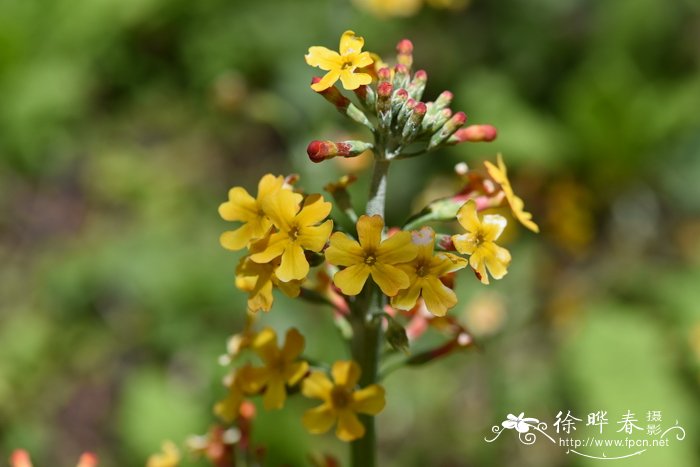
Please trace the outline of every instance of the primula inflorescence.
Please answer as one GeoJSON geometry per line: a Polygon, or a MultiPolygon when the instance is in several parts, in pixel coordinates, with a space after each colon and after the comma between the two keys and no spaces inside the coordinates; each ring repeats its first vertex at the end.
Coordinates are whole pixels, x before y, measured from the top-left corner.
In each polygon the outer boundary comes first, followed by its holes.
{"type": "Polygon", "coordinates": [[[375,162],[365,213],[355,213],[349,190],[356,177],[350,174],[325,186],[343,219],[329,219],[332,204],[319,194],[305,194],[294,187],[297,176],[263,175],[254,197],[241,187],[232,188],[219,210],[222,219],[237,223],[220,237],[222,246],[230,250],[246,250],[236,269],[235,285],[248,295],[248,324],[244,332],[233,337],[226,360],[234,367],[225,380],[229,395],[216,405],[215,412],[228,424],[240,420],[248,398],[261,394],[265,410],[282,409],[288,397],[297,393],[323,402],[303,415],[303,425],[312,433],[325,433],[335,424],[338,439],[352,442],[352,465],[373,466],[373,442],[364,443],[364,438],[374,438],[373,417],[385,407],[384,390],[379,384],[382,333],[387,346],[410,352],[403,365],[421,365],[468,346],[474,341],[462,325],[447,312],[459,302],[454,286],[456,272],[469,267],[483,284],[506,275],[511,259],[509,251],[496,243],[508,221],[500,214],[479,212],[509,204],[514,218],[536,233],[538,228],[511,187],[502,157],[498,155],[497,166],[487,161],[485,170],[471,170],[463,163],[456,168],[464,187],[452,196],[434,201],[400,226],[387,227],[384,204],[388,192],[387,172],[391,162],[434,153],[438,149],[465,142],[489,142],[496,138],[496,129],[489,125],[466,125],[466,114],[451,110],[452,93],[444,91],[433,101],[422,101],[428,77],[424,70],[413,71],[413,44],[407,40],[399,41],[396,65],[388,66],[378,55],[362,50],[365,41],[350,30],[342,34],[338,53],[321,46],[310,47],[305,62],[326,72],[323,77],[312,79],[311,88],[344,115],[372,131],[372,141],[311,141],[306,152],[315,163],[338,157],[351,158],[371,149],[375,162]],[[289,329],[281,346],[272,327],[255,332],[256,312],[272,310],[276,287],[286,295],[330,307],[337,323],[348,340],[351,359],[325,363],[304,354],[305,339],[297,329],[289,329]],[[418,338],[429,329],[447,335],[447,340],[434,348],[422,349],[418,338]],[[348,95],[336,85],[353,92],[348,95]]]}

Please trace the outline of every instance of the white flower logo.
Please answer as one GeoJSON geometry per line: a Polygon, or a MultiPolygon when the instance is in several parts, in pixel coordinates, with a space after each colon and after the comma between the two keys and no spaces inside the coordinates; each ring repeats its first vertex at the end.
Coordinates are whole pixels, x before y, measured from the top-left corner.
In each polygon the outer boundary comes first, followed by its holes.
{"type": "Polygon", "coordinates": [[[524,418],[524,411],[517,416],[510,414],[507,415],[507,420],[502,422],[502,426],[507,429],[514,429],[520,433],[528,433],[531,427],[530,423],[539,423],[539,420],[534,418],[524,418]]]}

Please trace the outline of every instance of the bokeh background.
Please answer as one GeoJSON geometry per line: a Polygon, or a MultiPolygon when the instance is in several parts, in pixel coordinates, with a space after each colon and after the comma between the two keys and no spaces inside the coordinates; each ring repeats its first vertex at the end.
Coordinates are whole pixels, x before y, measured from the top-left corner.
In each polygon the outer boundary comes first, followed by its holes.
{"type": "MultiPolygon", "coordinates": [[[[457,95],[453,107],[466,111],[472,122],[496,124],[500,135],[494,143],[465,145],[395,165],[390,176],[389,222],[399,223],[428,200],[460,188],[452,166],[465,160],[472,168],[502,152],[519,192],[542,228],[540,236],[515,228],[505,234],[514,259],[508,276],[486,288],[465,272],[458,280],[460,303],[452,312],[472,331],[480,346],[417,370],[399,370],[387,380],[388,406],[379,419],[382,466],[593,466],[602,462],[575,457],[543,440],[527,448],[507,433],[492,445],[483,441],[508,413],[523,413],[551,423],[559,410],[570,410],[581,419],[590,411],[608,410],[611,426],[630,408],[642,420],[648,410],[663,410],[665,426],[678,421],[687,430],[687,438],[618,465],[687,467],[700,465],[700,133],[700,3],[696,0],[501,0],[497,1],[323,0],[1,0],[0,13],[0,454],[5,460],[15,447],[28,448],[39,466],[72,466],[82,450],[97,451],[104,466],[140,466],[165,438],[181,444],[189,434],[204,433],[214,421],[210,406],[225,393],[219,382],[226,370],[217,363],[228,336],[244,327],[245,298],[232,284],[238,255],[220,249],[217,235],[228,227],[216,214],[231,185],[254,188],[262,173],[299,173],[306,191],[315,191],[348,170],[361,176],[352,194],[360,207],[367,180],[366,162],[310,164],[304,150],[310,139],[368,138],[307,87],[314,73],[302,59],[311,44],[335,48],[341,32],[350,28],[366,38],[366,47],[390,60],[397,40],[407,37],[415,43],[415,65],[428,71],[427,99],[448,88],[457,95]]],[[[344,447],[330,436],[316,437],[304,433],[298,417],[310,402],[295,399],[283,413],[262,414],[255,428],[255,441],[268,446],[268,465],[304,465],[307,452],[320,449],[344,457],[344,447]]],[[[282,331],[293,324],[306,332],[309,356],[343,358],[348,353],[334,338],[329,310],[279,298],[264,322],[282,331]]]]}

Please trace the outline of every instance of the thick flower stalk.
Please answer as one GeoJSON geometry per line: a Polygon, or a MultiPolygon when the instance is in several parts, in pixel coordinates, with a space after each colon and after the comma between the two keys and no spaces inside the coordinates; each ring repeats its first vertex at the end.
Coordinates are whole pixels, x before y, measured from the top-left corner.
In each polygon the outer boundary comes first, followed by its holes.
{"type": "Polygon", "coordinates": [[[434,201],[399,226],[387,225],[386,200],[391,194],[388,169],[395,162],[436,152],[456,144],[492,142],[498,134],[492,125],[467,123],[467,114],[451,107],[455,96],[447,89],[432,100],[423,99],[429,75],[425,70],[413,70],[413,45],[407,38],[399,42],[394,66],[373,52],[363,51],[364,39],[351,31],[342,33],[338,52],[319,46],[310,47],[305,62],[327,73],[312,79],[311,89],[351,121],[371,130],[371,140],[310,141],[306,152],[313,163],[327,163],[371,152],[374,160],[366,206],[357,213],[351,198],[355,176],[347,175],[324,186],[344,220],[329,218],[333,204],[318,194],[303,195],[293,190],[291,177],[269,174],[261,178],[255,198],[241,187],[234,187],[218,211],[224,220],[241,223],[221,236],[221,245],[230,250],[246,250],[236,269],[235,285],[246,294],[248,315],[273,310],[276,288],[289,297],[327,307],[347,344],[351,359],[325,363],[321,355],[304,355],[305,342],[317,336],[303,336],[295,329],[288,330],[281,346],[272,327],[256,331],[253,317],[245,331],[229,340],[229,353],[221,361],[232,367],[223,381],[228,393],[215,407],[215,412],[224,422],[247,434],[237,448],[253,457],[249,432],[255,417],[248,399],[261,397],[264,410],[280,410],[296,393],[322,402],[306,411],[299,424],[312,433],[323,434],[335,427],[335,436],[350,443],[350,466],[359,467],[376,466],[376,434],[374,417],[382,411],[386,401],[381,379],[402,366],[418,367],[473,346],[473,338],[450,310],[460,301],[454,285],[459,271],[469,266],[483,284],[505,277],[512,255],[497,243],[508,221],[503,215],[482,212],[508,204],[514,217],[535,233],[539,229],[514,192],[501,155],[495,165],[487,161],[483,170],[472,170],[464,163],[457,166],[457,175],[463,179],[463,188],[452,196],[434,201]],[[445,337],[438,345],[424,343],[422,337],[430,331],[445,337]]]}

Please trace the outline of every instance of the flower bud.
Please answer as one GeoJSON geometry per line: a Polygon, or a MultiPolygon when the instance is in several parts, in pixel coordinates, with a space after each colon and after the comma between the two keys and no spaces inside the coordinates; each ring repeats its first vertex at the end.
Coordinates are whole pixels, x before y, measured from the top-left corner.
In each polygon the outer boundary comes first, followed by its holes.
{"type": "Polygon", "coordinates": [[[403,39],[398,43],[396,48],[397,52],[397,62],[402,65],[409,69],[411,68],[413,61],[413,45],[411,41],[407,39],[403,39]]]}
{"type": "Polygon", "coordinates": [[[393,87],[391,83],[387,82],[380,82],[377,87],[377,97],[376,108],[381,128],[388,128],[391,123],[391,103],[390,99],[392,94],[393,87]]]}
{"type": "Polygon", "coordinates": [[[423,70],[418,70],[414,75],[412,80],[407,89],[410,97],[411,97],[417,100],[421,100],[427,81],[427,73],[423,70]]]}
{"type": "Polygon", "coordinates": [[[410,76],[408,68],[404,65],[400,64],[396,64],[393,80],[393,84],[395,88],[406,88],[408,85],[410,80],[410,76]]]}
{"type": "Polygon", "coordinates": [[[404,107],[409,96],[408,92],[404,89],[399,89],[392,95],[391,110],[392,115],[395,125],[398,120],[398,116],[403,107],[404,107]]]}
{"type": "Polygon", "coordinates": [[[410,142],[417,136],[421,129],[421,124],[426,114],[427,110],[426,104],[422,102],[418,102],[413,109],[413,111],[410,115],[402,131],[402,137],[405,142],[410,142]]]}
{"type": "Polygon", "coordinates": [[[414,99],[408,98],[405,104],[400,111],[397,117],[396,122],[398,129],[402,129],[406,123],[407,120],[417,103],[414,99]]]}
{"type": "Polygon", "coordinates": [[[445,108],[437,112],[433,112],[434,107],[434,103],[427,103],[428,111],[423,121],[422,125],[424,130],[429,133],[434,133],[440,129],[448,120],[452,115],[452,110],[448,108],[445,108]]]}
{"type": "Polygon", "coordinates": [[[391,81],[392,77],[392,73],[390,68],[388,67],[381,67],[377,72],[377,79],[378,77],[379,84],[391,81]]]}
{"type": "Polygon", "coordinates": [[[375,105],[376,99],[376,95],[373,88],[367,85],[362,85],[355,89],[354,91],[356,95],[364,107],[366,109],[370,109],[375,105]]]}
{"type": "Polygon", "coordinates": [[[354,157],[373,147],[371,143],[360,141],[352,141],[338,142],[313,140],[307,147],[307,153],[312,161],[317,163],[337,156],[346,157],[354,157]]]}
{"type": "MultiPolygon", "coordinates": [[[[322,97],[332,104],[337,108],[339,112],[344,113],[351,102],[349,99],[344,96],[336,86],[332,86],[322,91],[317,91],[322,97]]],[[[317,83],[321,81],[321,77],[313,77],[311,83],[312,85],[317,83]]]]}
{"type": "Polygon", "coordinates": [[[387,341],[393,349],[406,353],[408,353],[409,341],[407,334],[403,326],[391,317],[387,315],[387,328],[385,336],[387,341]]]}
{"type": "Polygon", "coordinates": [[[460,129],[451,136],[447,142],[447,144],[456,144],[464,142],[491,142],[497,137],[497,129],[491,125],[472,125],[460,129]]]}
{"type": "Polygon", "coordinates": [[[467,118],[465,113],[460,111],[452,116],[448,121],[443,124],[442,128],[431,137],[428,147],[430,150],[443,143],[465,123],[467,118]]]}

